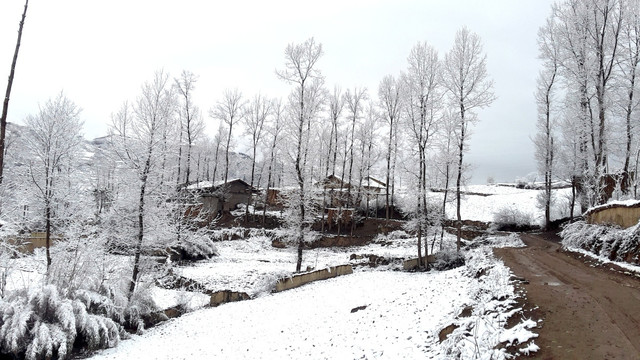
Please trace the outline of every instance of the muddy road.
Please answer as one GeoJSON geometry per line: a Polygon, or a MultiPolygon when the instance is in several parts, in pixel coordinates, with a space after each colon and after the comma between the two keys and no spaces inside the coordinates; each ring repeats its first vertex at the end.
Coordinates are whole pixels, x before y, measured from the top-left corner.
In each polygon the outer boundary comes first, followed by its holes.
{"type": "Polygon", "coordinates": [[[543,318],[542,328],[537,330],[539,337],[534,341],[541,349],[533,358],[542,359],[640,359],[640,280],[634,277],[610,270],[608,266],[599,266],[589,265],[575,255],[563,252],[558,243],[547,239],[541,234],[520,234],[527,247],[515,249],[494,249],[494,253],[519,277],[526,280],[522,284],[530,304],[539,307],[533,312],[543,318]]]}

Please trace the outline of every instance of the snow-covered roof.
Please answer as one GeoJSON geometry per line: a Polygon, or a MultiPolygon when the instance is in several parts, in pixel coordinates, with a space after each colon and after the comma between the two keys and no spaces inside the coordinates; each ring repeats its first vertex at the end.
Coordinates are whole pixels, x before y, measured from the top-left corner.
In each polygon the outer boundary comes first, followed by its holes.
{"type": "Polygon", "coordinates": [[[211,181],[202,181],[195,183],[191,184],[186,187],[187,190],[192,190],[208,188],[215,186],[211,181]]]}
{"type": "MultiPolygon", "coordinates": [[[[224,180],[214,181],[216,182],[206,181],[202,181],[188,185],[186,188],[188,190],[207,189],[210,188],[216,188],[221,186],[225,184],[224,180]]],[[[246,184],[242,179],[238,178],[233,178],[235,179],[230,179],[226,182],[228,183],[232,183],[238,181],[244,183],[248,186],[250,184],[246,184]]]]}
{"type": "Polygon", "coordinates": [[[375,188],[386,189],[386,184],[383,182],[370,176],[363,180],[363,185],[370,188],[375,188]]]}

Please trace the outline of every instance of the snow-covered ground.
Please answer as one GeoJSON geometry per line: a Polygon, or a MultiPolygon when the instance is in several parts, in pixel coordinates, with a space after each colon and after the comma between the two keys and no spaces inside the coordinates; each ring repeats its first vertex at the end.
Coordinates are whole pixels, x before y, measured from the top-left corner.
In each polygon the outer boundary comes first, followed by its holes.
{"type": "MultiPolygon", "coordinates": [[[[467,266],[443,272],[411,273],[396,271],[370,271],[364,267],[357,268],[354,274],[309,284],[299,288],[276,294],[264,292],[254,299],[196,311],[169,321],[121,343],[115,348],[100,352],[94,359],[148,358],[169,359],[214,358],[221,357],[238,359],[271,358],[287,359],[384,358],[388,359],[409,358],[445,359],[458,354],[465,358],[505,358],[506,353],[493,349],[499,342],[517,339],[523,342],[535,336],[526,329],[536,324],[527,321],[509,330],[503,329],[505,321],[516,309],[511,309],[514,290],[509,281],[510,273],[485,247],[473,251],[467,266]],[[451,324],[458,326],[447,341],[440,343],[438,337],[440,330],[451,324]],[[466,305],[473,308],[473,315],[463,318],[456,317],[466,305]],[[478,278],[474,276],[479,269],[487,269],[487,275],[478,278]]],[[[180,270],[183,275],[189,275],[212,286],[238,284],[235,289],[256,291],[260,276],[291,270],[293,253],[286,249],[268,249],[266,239],[253,238],[220,243],[220,258],[180,270]],[[242,280],[246,276],[252,280],[242,280]]],[[[308,251],[306,263],[318,261],[318,267],[348,262],[348,253],[356,249],[326,250],[308,251]]],[[[401,250],[373,244],[360,249],[356,253],[401,254],[401,250]]],[[[516,236],[490,240],[494,244],[521,245],[516,236]]],[[[406,255],[413,254],[413,247],[406,247],[412,240],[403,240],[406,255]]]]}
{"type": "MultiPolygon", "coordinates": [[[[239,240],[221,241],[216,243],[219,255],[208,260],[202,261],[183,267],[177,267],[175,272],[180,275],[197,281],[213,291],[228,290],[245,292],[253,296],[262,292],[271,290],[278,279],[292,274],[295,269],[297,256],[296,249],[292,247],[281,249],[271,247],[271,240],[264,236],[260,236],[239,240]]],[[[400,239],[384,246],[376,243],[361,247],[333,248],[321,248],[304,251],[302,268],[320,269],[350,263],[351,254],[367,255],[371,254],[389,258],[405,258],[417,256],[417,239],[400,239]]]]}
{"type": "MultiPolygon", "coordinates": [[[[472,195],[466,194],[462,195],[461,208],[461,215],[464,220],[472,220],[490,222],[494,220],[494,214],[503,209],[516,209],[531,214],[533,219],[538,223],[531,225],[539,225],[544,216],[544,210],[538,207],[537,196],[542,192],[541,190],[519,189],[514,187],[494,185],[471,185],[463,188],[463,192],[472,193],[483,194],[487,196],[479,195],[472,195]]],[[[568,216],[569,212],[569,205],[568,199],[571,194],[570,188],[552,190],[554,201],[552,212],[552,219],[560,218],[568,216]]],[[[456,218],[456,206],[455,202],[449,202],[446,207],[447,218],[452,219],[456,218]]],[[[431,193],[433,199],[443,199],[443,193],[431,193]]],[[[452,200],[455,196],[455,192],[450,192],[448,198],[452,200]]]]}
{"type": "Polygon", "coordinates": [[[440,324],[443,319],[453,318],[462,306],[470,300],[467,295],[469,280],[462,275],[462,269],[434,274],[394,272],[363,272],[315,283],[286,292],[264,296],[254,300],[229,304],[188,314],[121,343],[117,348],[100,353],[95,359],[149,358],[176,359],[211,358],[221,357],[234,359],[277,358],[339,359],[354,358],[440,358],[437,353],[428,354],[434,349],[440,324]],[[362,310],[351,313],[353,308],[367,306],[362,310]]]}

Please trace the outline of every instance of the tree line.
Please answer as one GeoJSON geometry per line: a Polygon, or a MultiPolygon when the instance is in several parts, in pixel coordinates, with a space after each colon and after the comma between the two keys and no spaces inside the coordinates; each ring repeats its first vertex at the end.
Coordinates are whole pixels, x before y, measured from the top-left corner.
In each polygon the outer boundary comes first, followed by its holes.
{"type": "Polygon", "coordinates": [[[637,197],[637,174],[640,149],[637,136],[638,116],[638,86],[636,78],[640,59],[640,3],[635,0],[567,0],[554,4],[544,26],[540,28],[538,38],[539,52],[543,65],[538,77],[535,95],[538,106],[538,133],[534,139],[539,169],[545,180],[545,193],[541,201],[545,209],[546,224],[550,222],[549,210],[552,203],[552,182],[559,179],[570,179],[574,190],[571,200],[571,214],[573,218],[573,204],[578,202],[583,211],[592,206],[604,203],[613,196],[619,199],[637,197]]]}

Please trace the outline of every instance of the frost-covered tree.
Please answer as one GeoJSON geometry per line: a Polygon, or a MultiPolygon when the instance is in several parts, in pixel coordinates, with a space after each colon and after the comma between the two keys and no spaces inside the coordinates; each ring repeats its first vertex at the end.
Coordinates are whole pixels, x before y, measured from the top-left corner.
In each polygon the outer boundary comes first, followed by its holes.
{"type": "Polygon", "coordinates": [[[40,201],[42,206],[46,244],[47,269],[51,264],[51,256],[50,251],[52,230],[61,224],[64,200],[69,201],[68,197],[76,192],[68,187],[71,172],[78,166],[73,163],[78,159],[78,153],[82,138],[82,123],[79,116],[81,110],[61,92],[56,98],[48,100],[46,104],[42,106],[37,114],[28,116],[25,121],[29,133],[25,138],[28,151],[29,177],[36,190],[36,195],[40,201]]]}
{"type": "MultiPolygon", "coordinates": [[[[250,187],[254,186],[256,162],[257,151],[259,144],[262,139],[265,123],[267,118],[271,112],[271,101],[261,94],[256,94],[246,106],[246,112],[243,121],[245,128],[245,134],[250,136],[251,142],[250,144],[252,153],[251,162],[251,166],[250,187]]],[[[249,217],[249,207],[246,206],[245,221],[248,221],[249,217]]],[[[246,204],[250,204],[252,195],[250,193],[246,204]]]]}
{"type": "Polygon", "coordinates": [[[379,84],[378,92],[379,104],[382,110],[382,117],[386,122],[388,126],[388,140],[386,158],[386,183],[385,196],[386,220],[388,221],[392,215],[390,208],[390,199],[392,172],[392,155],[394,148],[395,139],[397,135],[398,126],[402,103],[403,91],[402,82],[397,80],[393,75],[386,75],[379,84]]]}
{"type": "Polygon", "coordinates": [[[267,178],[262,223],[265,224],[266,220],[266,214],[268,205],[269,193],[270,189],[274,186],[273,181],[274,177],[273,173],[276,167],[276,160],[277,148],[280,140],[279,136],[282,130],[284,123],[285,107],[281,99],[273,99],[271,102],[272,115],[269,121],[265,124],[265,131],[271,139],[270,143],[268,144],[269,150],[269,156],[267,174],[267,178]]]}
{"type": "MultiPolygon", "coordinates": [[[[554,165],[557,160],[555,156],[556,152],[556,148],[554,131],[555,123],[552,118],[552,106],[555,101],[555,88],[559,65],[558,61],[559,57],[559,51],[554,36],[554,32],[549,30],[541,30],[539,33],[539,46],[542,57],[546,60],[545,66],[538,76],[535,96],[538,112],[537,133],[534,139],[535,151],[535,155],[538,165],[539,172],[544,175],[544,189],[542,201],[545,215],[545,228],[549,228],[551,221],[552,183],[554,174],[554,165]]],[[[547,22],[547,29],[555,25],[551,22],[547,22]]]]}
{"type": "Polygon", "coordinates": [[[242,92],[237,89],[228,89],[224,91],[222,99],[218,101],[214,108],[210,109],[210,116],[221,121],[221,124],[226,124],[226,142],[224,150],[225,152],[225,167],[223,179],[224,183],[226,184],[228,180],[229,168],[229,154],[231,150],[233,127],[241,120],[244,115],[245,109],[245,102],[242,95],[242,92]]]}
{"type": "Polygon", "coordinates": [[[111,131],[114,149],[123,163],[135,173],[138,181],[136,207],[135,215],[137,219],[135,227],[137,232],[134,250],[134,260],[128,296],[129,300],[133,297],[139,275],[144,241],[148,230],[145,226],[148,222],[153,209],[167,202],[149,197],[158,194],[158,187],[162,180],[163,140],[164,134],[172,119],[175,108],[175,97],[170,84],[168,74],[160,71],[155,73],[153,80],[144,83],[140,93],[132,107],[125,103],[119,112],[113,117],[111,131]]]}
{"type": "Polygon", "coordinates": [[[343,172],[342,179],[344,180],[347,175],[347,184],[350,184],[347,188],[347,202],[351,207],[356,203],[352,197],[351,189],[353,184],[353,169],[356,153],[353,152],[357,148],[355,135],[356,125],[358,125],[364,116],[365,106],[365,102],[368,98],[367,89],[357,87],[352,90],[348,88],[344,95],[344,102],[349,114],[348,119],[348,145],[345,149],[345,155],[344,160],[348,162],[348,170],[345,174],[345,162],[343,162],[343,172]]]}
{"type": "Polygon", "coordinates": [[[185,178],[184,183],[190,183],[192,156],[192,150],[194,143],[198,140],[204,129],[204,123],[201,116],[199,108],[193,102],[193,92],[198,79],[196,75],[191,72],[185,70],[181,74],[179,78],[174,79],[174,84],[180,97],[180,104],[178,108],[180,130],[179,131],[179,148],[177,178],[177,182],[181,183],[182,144],[186,141],[187,150],[185,169],[185,178]]]}
{"type": "Polygon", "coordinates": [[[476,110],[489,106],[495,99],[493,92],[493,83],[490,79],[486,67],[486,56],[483,52],[483,47],[480,37],[465,27],[456,32],[455,42],[452,49],[445,55],[444,66],[444,83],[448,91],[450,105],[456,109],[458,124],[456,133],[457,137],[458,158],[456,184],[457,247],[458,252],[460,248],[461,226],[461,214],[460,210],[462,177],[464,168],[464,154],[468,147],[470,124],[478,120],[476,110]]]}
{"type": "Polygon", "coordinates": [[[414,215],[418,240],[418,250],[419,266],[423,266],[422,261],[422,243],[424,239],[424,256],[428,254],[428,243],[425,239],[428,233],[428,220],[427,185],[428,178],[427,171],[427,152],[441,117],[441,105],[443,94],[441,79],[441,64],[436,50],[425,42],[420,42],[412,48],[408,57],[408,68],[403,77],[405,89],[405,100],[406,124],[412,146],[417,150],[417,173],[414,172],[418,193],[414,215]]]}
{"type": "Polygon", "coordinates": [[[633,160],[636,153],[640,153],[636,150],[638,141],[635,135],[638,126],[637,113],[637,109],[640,99],[638,99],[637,79],[640,62],[640,3],[636,0],[627,0],[622,2],[624,19],[620,36],[620,60],[618,64],[621,74],[619,82],[619,94],[620,99],[619,103],[624,119],[624,149],[622,173],[623,177],[622,181],[623,187],[630,191],[632,184],[632,173],[638,175],[637,162],[634,168],[634,164],[633,160]]]}
{"type": "Polygon", "coordinates": [[[310,135],[311,123],[317,109],[315,105],[319,99],[321,86],[323,82],[323,76],[317,67],[317,63],[323,53],[321,44],[316,43],[314,39],[310,38],[301,44],[289,44],[285,50],[285,65],[283,69],[276,72],[279,78],[295,86],[290,96],[290,102],[292,117],[293,137],[295,144],[293,155],[295,177],[298,187],[294,204],[298,210],[295,216],[297,251],[297,257],[296,272],[301,270],[305,234],[308,230],[308,198],[306,194],[310,180],[307,167],[308,139],[310,135]]]}

